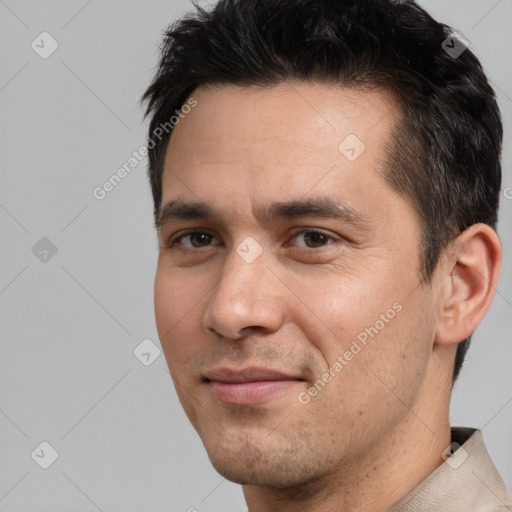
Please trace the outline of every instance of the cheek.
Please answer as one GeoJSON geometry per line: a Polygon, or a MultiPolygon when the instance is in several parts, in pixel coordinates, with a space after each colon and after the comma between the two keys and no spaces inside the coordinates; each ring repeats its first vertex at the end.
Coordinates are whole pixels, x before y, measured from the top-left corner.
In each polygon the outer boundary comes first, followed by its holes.
{"type": "Polygon", "coordinates": [[[178,312],[176,308],[179,304],[175,290],[175,283],[173,282],[159,270],[157,270],[154,287],[154,304],[156,325],[160,341],[163,346],[166,342],[173,325],[176,323],[178,312]]]}
{"type": "Polygon", "coordinates": [[[373,400],[376,407],[383,410],[387,408],[401,410],[405,404],[412,405],[424,378],[432,352],[435,321],[433,309],[429,307],[428,294],[420,292],[405,297],[401,297],[389,308],[382,311],[383,315],[369,320],[362,330],[366,344],[358,343],[362,348],[361,352],[353,358],[354,366],[353,382],[359,394],[368,396],[368,389],[373,389],[373,400]]]}
{"type": "Polygon", "coordinates": [[[293,279],[294,296],[298,297],[297,306],[294,311],[290,311],[293,319],[311,342],[322,352],[325,359],[330,362],[350,348],[351,341],[359,338],[363,343],[365,338],[370,339],[370,334],[375,332],[375,322],[379,332],[385,329],[401,315],[395,310],[400,308],[399,304],[393,307],[396,298],[401,296],[400,292],[392,286],[382,286],[371,272],[366,272],[364,276],[357,277],[341,274],[335,270],[330,272],[308,276],[300,281],[293,279]]]}
{"type": "Polygon", "coordinates": [[[154,296],[155,319],[158,334],[170,371],[174,374],[183,373],[183,364],[197,348],[197,344],[200,334],[198,330],[202,326],[200,312],[202,305],[201,296],[204,296],[204,289],[201,295],[196,292],[197,288],[191,286],[189,280],[180,278],[177,274],[165,271],[159,266],[155,277],[154,296]]]}
{"type": "Polygon", "coordinates": [[[322,341],[318,346],[326,361],[324,371],[329,367],[333,375],[328,384],[311,401],[311,415],[322,417],[326,438],[334,439],[343,430],[349,441],[349,445],[363,446],[391,429],[413,408],[425,376],[431,350],[431,324],[414,301],[403,301],[402,310],[386,323],[381,324],[370,315],[368,321],[363,320],[343,337],[339,337],[336,345],[322,341]],[[357,336],[364,333],[364,344],[357,336]],[[330,419],[325,415],[328,410],[330,419]]]}
{"type": "Polygon", "coordinates": [[[342,356],[352,366],[361,366],[361,371],[368,373],[364,365],[371,364],[385,372],[404,374],[403,365],[408,364],[407,380],[420,371],[415,366],[424,368],[430,352],[434,326],[430,292],[419,286],[416,274],[410,270],[392,278],[394,269],[376,271],[376,267],[361,274],[342,277],[335,271],[294,282],[294,292],[303,301],[291,315],[309,341],[317,350],[317,355],[325,370],[342,356]]]}
{"type": "Polygon", "coordinates": [[[205,286],[203,286],[197,281],[197,277],[188,272],[180,271],[173,269],[165,260],[165,256],[159,260],[155,277],[154,288],[154,303],[156,320],[158,328],[169,330],[174,326],[179,327],[179,323],[193,315],[196,308],[201,307],[201,298],[205,296],[205,286]]]}

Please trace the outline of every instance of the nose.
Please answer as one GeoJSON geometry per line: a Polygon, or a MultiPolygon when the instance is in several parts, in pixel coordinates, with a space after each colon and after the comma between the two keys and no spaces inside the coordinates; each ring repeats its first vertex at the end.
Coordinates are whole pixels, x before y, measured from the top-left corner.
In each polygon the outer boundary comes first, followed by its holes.
{"type": "Polygon", "coordinates": [[[283,322],[284,315],[283,296],[284,292],[282,283],[270,268],[264,250],[253,262],[248,262],[236,252],[236,246],[226,258],[225,264],[222,269],[222,273],[209,301],[203,319],[203,327],[209,331],[233,340],[239,339],[247,335],[247,331],[255,329],[274,332],[278,330],[283,322]]]}

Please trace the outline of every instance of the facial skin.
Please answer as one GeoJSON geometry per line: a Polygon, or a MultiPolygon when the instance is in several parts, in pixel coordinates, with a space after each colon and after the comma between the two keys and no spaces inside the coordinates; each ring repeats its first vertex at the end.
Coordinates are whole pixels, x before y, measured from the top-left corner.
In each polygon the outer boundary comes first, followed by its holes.
{"type": "Polygon", "coordinates": [[[288,511],[387,510],[443,462],[441,454],[450,443],[448,412],[452,370],[458,341],[482,319],[493,295],[489,288],[498,278],[500,247],[491,229],[480,224],[443,255],[430,285],[420,283],[419,218],[413,207],[387,185],[381,174],[382,151],[399,113],[391,96],[381,91],[366,92],[296,82],[264,88],[200,87],[192,93],[198,105],[174,127],[165,158],[162,205],[174,200],[206,203],[220,214],[215,218],[169,219],[161,225],[159,258],[155,284],[155,313],[159,336],[181,404],[204,444],[213,465],[220,474],[242,485],[250,512],[288,511]],[[221,366],[237,370],[255,367],[277,370],[295,378],[279,393],[256,402],[224,403],[204,376],[221,366]],[[264,206],[279,202],[311,200],[326,198],[357,211],[366,223],[308,215],[298,218],[278,218],[268,223],[254,215],[264,206]],[[352,162],[337,147],[350,134],[356,134],[366,149],[352,162]],[[349,360],[344,356],[360,333],[378,324],[377,333],[349,360]],[[253,262],[246,261],[236,250],[248,248],[246,237],[251,236],[263,250],[253,262]],[[314,397],[307,393],[331,368],[331,379],[314,397]],[[166,244],[191,227],[205,234],[186,236],[170,250],[166,244]],[[381,327],[382,317],[395,305],[396,314],[381,327]],[[302,228],[318,229],[326,236],[298,233],[302,228]],[[341,370],[332,370],[340,356],[346,361],[341,370]]]}

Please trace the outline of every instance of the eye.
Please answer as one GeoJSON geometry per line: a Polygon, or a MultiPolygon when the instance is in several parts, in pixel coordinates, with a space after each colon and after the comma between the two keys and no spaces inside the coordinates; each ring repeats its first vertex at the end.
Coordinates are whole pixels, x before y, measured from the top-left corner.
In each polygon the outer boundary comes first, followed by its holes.
{"type": "Polygon", "coordinates": [[[297,245],[300,247],[304,247],[312,249],[319,248],[332,244],[327,243],[327,240],[332,240],[337,241],[334,237],[323,232],[317,229],[311,228],[306,228],[297,232],[293,235],[292,240],[298,237],[303,240],[306,241],[306,245],[297,245]]]}
{"type": "Polygon", "coordinates": [[[176,237],[172,238],[169,242],[167,246],[170,249],[174,248],[175,244],[179,243],[179,244],[184,246],[187,249],[197,249],[203,247],[207,247],[210,241],[216,237],[206,232],[198,230],[191,230],[176,237]],[[192,245],[183,244],[183,240],[187,240],[190,236],[190,242],[192,245]]]}

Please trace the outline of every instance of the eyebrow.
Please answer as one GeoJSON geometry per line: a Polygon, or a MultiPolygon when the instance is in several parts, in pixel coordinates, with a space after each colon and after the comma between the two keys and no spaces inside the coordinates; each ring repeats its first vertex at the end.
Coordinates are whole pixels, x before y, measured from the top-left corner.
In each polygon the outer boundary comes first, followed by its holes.
{"type": "MultiPolygon", "coordinates": [[[[351,224],[362,230],[369,230],[372,224],[369,218],[348,205],[343,204],[327,197],[317,197],[317,198],[293,200],[273,203],[273,204],[260,206],[254,214],[263,224],[269,224],[280,219],[295,219],[305,217],[313,217],[339,220],[351,224]]],[[[159,210],[156,225],[158,231],[165,224],[173,220],[191,220],[196,219],[213,220],[223,217],[215,208],[205,202],[189,202],[179,199],[167,201],[159,210]]]]}

